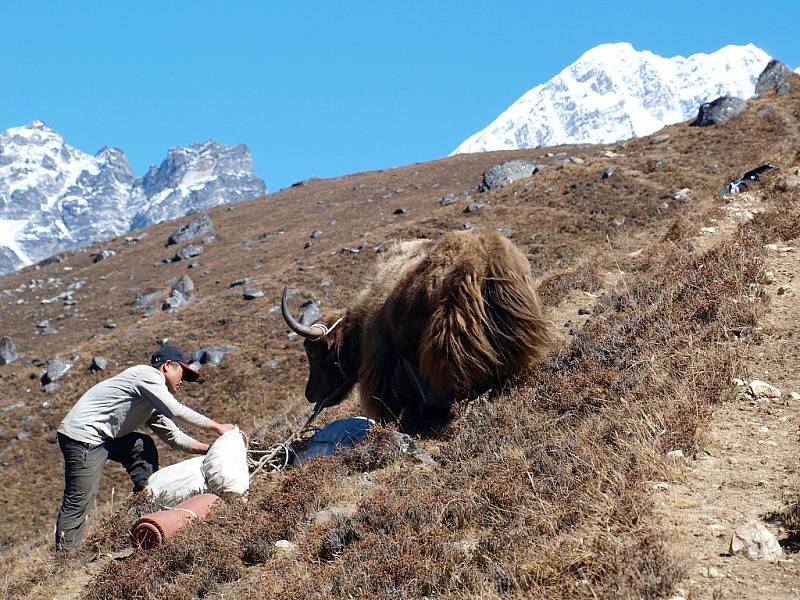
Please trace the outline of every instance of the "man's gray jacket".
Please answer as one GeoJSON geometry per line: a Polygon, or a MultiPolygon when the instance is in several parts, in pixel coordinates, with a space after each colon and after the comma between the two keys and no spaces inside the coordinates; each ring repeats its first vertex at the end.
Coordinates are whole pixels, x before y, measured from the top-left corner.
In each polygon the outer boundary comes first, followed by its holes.
{"type": "Polygon", "coordinates": [[[197,443],[195,439],[181,431],[173,420],[178,419],[206,429],[212,420],[178,402],[168,390],[164,374],[153,366],[139,365],[127,369],[115,376],[96,384],[81,397],[61,422],[57,431],[75,440],[96,446],[109,439],[120,438],[146,425],[165,442],[176,449],[190,452],[197,443]]]}

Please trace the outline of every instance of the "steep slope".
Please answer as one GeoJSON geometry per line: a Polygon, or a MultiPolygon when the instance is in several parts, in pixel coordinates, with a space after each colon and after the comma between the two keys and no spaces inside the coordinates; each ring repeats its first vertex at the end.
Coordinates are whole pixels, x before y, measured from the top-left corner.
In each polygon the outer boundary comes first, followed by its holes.
{"type": "MultiPolygon", "coordinates": [[[[724,204],[718,192],[727,181],[764,162],[774,162],[780,176],[798,165],[798,78],[787,95],[766,94],[754,100],[742,116],[717,128],[668,127],[659,144],[645,138],[618,144],[461,155],[430,163],[327,180],[313,180],[262,199],[208,210],[219,239],[192,261],[170,261],[175,249],[163,244],[180,221],[150,226],[140,240],[112,239],[106,245],[118,254],[93,264],[86,249],[57,263],[32,267],[0,278],[0,319],[23,358],[0,369],[3,486],[0,490],[0,542],[13,572],[7,584],[16,595],[52,596],[66,577],[93,564],[91,581],[76,596],[103,597],[369,597],[668,597],[681,575],[681,561],[669,554],[664,530],[653,516],[653,483],[675,470],[663,460],[665,451],[681,447],[687,456],[699,448],[703,426],[728,393],[740,341],[755,337],[754,320],[763,308],[751,290],[758,282],[762,241],[755,229],[703,245],[724,204]],[[380,245],[467,227],[501,229],[527,254],[561,341],[547,361],[507,389],[460,408],[456,422],[443,438],[422,442],[437,462],[427,467],[392,461],[364,477],[363,471],[374,466],[361,456],[318,464],[258,481],[248,506],[231,506],[154,554],[136,553],[121,560],[89,563],[101,552],[123,548],[135,507],[118,499],[130,487],[122,470],[110,464],[98,498],[98,516],[109,510],[109,519],[95,529],[86,554],[60,561],[45,554],[61,489],[61,462],[52,431],[80,393],[105,375],[88,372],[93,356],[105,356],[114,372],[146,358],[157,340],[168,338],[192,351],[207,345],[237,345],[203,383],[180,391],[188,404],[221,419],[236,421],[261,440],[276,441],[300,424],[310,409],[302,396],[307,366],[300,342],[289,335],[275,307],[284,284],[297,288],[297,303],[312,296],[322,302],[322,310],[344,307],[362,287],[380,245]],[[133,310],[132,303],[142,289],[165,290],[181,275],[192,276],[196,294],[193,303],[174,312],[133,310]],[[480,195],[475,193],[485,169],[510,158],[530,159],[543,167],[534,177],[480,195]],[[57,389],[47,393],[36,377],[55,354],[74,364],[57,389]],[[342,501],[356,505],[351,517],[323,525],[313,521],[318,510],[342,501]],[[233,282],[246,276],[265,296],[247,301],[233,282]],[[289,553],[274,544],[281,539],[297,544],[289,553]],[[25,560],[37,554],[45,558],[28,570],[25,560]],[[57,331],[40,335],[44,319],[57,331]],[[609,178],[601,177],[613,163],[619,167],[609,178]],[[74,304],[60,295],[71,288],[74,304]],[[472,201],[484,206],[465,212],[472,201]]],[[[350,400],[323,415],[323,421],[359,411],[350,400]]],[[[163,465],[182,458],[161,448],[163,465]]]]}
{"type": "Polygon", "coordinates": [[[454,150],[453,154],[582,143],[609,143],[650,134],[669,124],[680,122],[696,115],[698,107],[703,103],[723,95],[747,98],[753,95],[757,77],[770,58],[766,53],[751,44],[744,46],[727,46],[713,53],[665,58],[646,51],[639,52],[628,43],[601,44],[588,51],[554,78],[531,89],[486,127],[466,140],[454,150]]]}

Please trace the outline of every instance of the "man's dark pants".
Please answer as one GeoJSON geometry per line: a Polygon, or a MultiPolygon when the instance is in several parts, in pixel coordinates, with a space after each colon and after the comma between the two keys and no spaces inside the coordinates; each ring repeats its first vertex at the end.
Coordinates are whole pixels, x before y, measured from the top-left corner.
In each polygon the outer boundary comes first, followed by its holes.
{"type": "Polygon", "coordinates": [[[55,543],[57,548],[72,548],[78,544],[82,536],[86,518],[86,513],[98,490],[104,465],[108,459],[121,463],[132,479],[135,492],[143,490],[149,477],[158,467],[158,458],[156,446],[151,438],[144,434],[134,432],[120,438],[108,440],[102,444],[93,446],[58,433],[58,442],[64,457],[65,469],[64,497],[57,521],[55,543]]]}

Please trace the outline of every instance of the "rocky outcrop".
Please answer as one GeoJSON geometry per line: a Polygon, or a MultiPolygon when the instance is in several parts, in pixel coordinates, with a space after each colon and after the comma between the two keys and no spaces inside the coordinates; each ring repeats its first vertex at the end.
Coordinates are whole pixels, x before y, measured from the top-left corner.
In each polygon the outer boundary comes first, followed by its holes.
{"type": "Polygon", "coordinates": [[[485,171],[482,183],[477,190],[479,192],[484,192],[507,185],[517,180],[531,176],[538,171],[538,167],[532,162],[525,160],[511,160],[492,167],[485,171]]]}
{"type": "Polygon", "coordinates": [[[785,64],[773,58],[760,74],[754,91],[759,95],[771,90],[776,89],[783,94],[790,90],[789,83],[785,82],[786,77],[792,74],[792,70],[785,64]]]}
{"type": "Polygon", "coordinates": [[[692,125],[702,127],[715,125],[723,123],[739,115],[744,111],[746,104],[742,99],[729,96],[723,96],[710,102],[705,103],[700,107],[696,118],[692,125]]]}

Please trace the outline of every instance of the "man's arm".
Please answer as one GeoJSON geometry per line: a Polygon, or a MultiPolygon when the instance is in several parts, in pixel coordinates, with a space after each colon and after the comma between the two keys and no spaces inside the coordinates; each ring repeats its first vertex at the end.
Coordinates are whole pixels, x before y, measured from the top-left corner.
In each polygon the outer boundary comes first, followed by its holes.
{"type": "Polygon", "coordinates": [[[198,441],[182,431],[171,419],[155,411],[145,423],[157,436],[174,449],[195,454],[205,454],[209,448],[208,444],[198,441]]]}
{"type": "Polygon", "coordinates": [[[137,386],[138,390],[143,398],[150,403],[157,412],[171,420],[178,419],[205,429],[209,429],[220,435],[232,429],[234,425],[226,424],[221,424],[205,416],[182,404],[170,393],[162,379],[163,375],[154,370],[152,376],[145,377],[137,386]]]}

